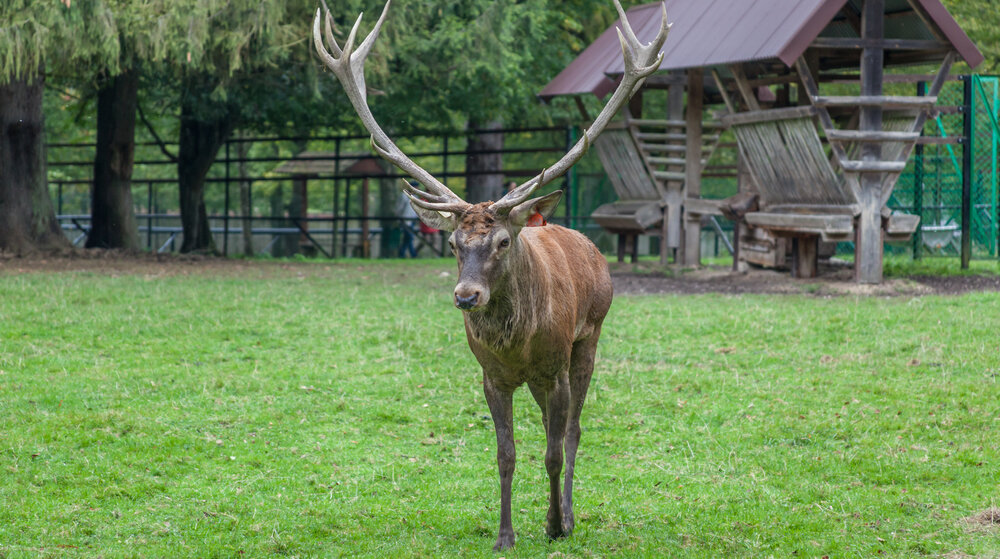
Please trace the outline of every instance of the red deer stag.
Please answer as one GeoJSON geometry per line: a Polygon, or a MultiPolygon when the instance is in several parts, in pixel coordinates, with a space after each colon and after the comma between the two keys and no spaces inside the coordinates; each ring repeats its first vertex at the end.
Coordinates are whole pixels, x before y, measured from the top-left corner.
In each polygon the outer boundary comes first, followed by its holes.
{"type": "Polygon", "coordinates": [[[645,46],[636,37],[619,3],[615,0],[625,34],[619,31],[626,71],[614,94],[578,143],[557,163],[510,191],[500,201],[468,204],[406,156],[381,129],[367,105],[363,65],[388,12],[389,1],[369,35],[355,48],[360,16],[341,49],[332,35],[332,17],[327,9],[322,35],[319,9],[313,27],[314,44],[322,60],[337,76],[371,137],[372,148],[422,184],[423,191],[403,181],[403,188],[421,219],[433,227],[453,232],[449,242],[458,262],[459,274],[453,302],[462,311],[469,345],[482,367],[485,394],[495,426],[502,506],[496,550],[514,546],[515,537],[511,520],[511,486],[515,463],[512,417],[512,393],[525,383],[541,409],[547,440],[545,466],[551,483],[546,532],[551,539],[567,536],[573,531],[572,480],[580,433],[580,416],[593,370],[596,347],[602,324],[612,300],[612,286],[605,258],[583,234],[555,225],[525,227],[543,223],[557,205],[562,191],[529,199],[533,192],[559,177],[581,158],[591,142],[662,61],[661,49],[669,29],[663,4],[661,26],[655,39],[645,46]],[[565,487],[559,487],[565,453],[565,487]]]}

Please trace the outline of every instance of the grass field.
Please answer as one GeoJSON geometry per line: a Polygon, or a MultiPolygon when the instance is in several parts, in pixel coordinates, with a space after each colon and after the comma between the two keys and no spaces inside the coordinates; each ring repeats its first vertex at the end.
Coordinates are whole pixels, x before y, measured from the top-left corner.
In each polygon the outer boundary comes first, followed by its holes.
{"type": "MultiPolygon", "coordinates": [[[[452,262],[262,264],[209,272],[187,264],[175,274],[0,273],[0,557],[188,557],[343,556],[492,557],[499,506],[493,431],[475,362],[466,345],[459,312],[450,306],[452,262]]],[[[550,543],[544,535],[546,500],[544,437],[537,409],[526,390],[514,397],[518,466],[513,489],[517,547],[504,557],[999,557],[998,530],[966,519],[1000,504],[1000,294],[972,294],[957,297],[877,298],[786,296],[618,296],[608,317],[586,409],[575,486],[577,529],[571,538],[550,543]]]]}

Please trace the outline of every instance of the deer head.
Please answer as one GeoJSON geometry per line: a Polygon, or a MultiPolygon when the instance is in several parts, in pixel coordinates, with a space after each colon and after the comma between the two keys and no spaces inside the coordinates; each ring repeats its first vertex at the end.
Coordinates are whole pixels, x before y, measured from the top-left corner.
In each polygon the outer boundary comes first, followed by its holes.
{"type": "Polygon", "coordinates": [[[490,299],[491,289],[505,275],[509,263],[519,251],[519,232],[535,214],[545,219],[554,211],[561,196],[561,190],[542,197],[530,198],[534,192],[562,175],[586,153],[593,138],[597,137],[648,76],[658,68],[663,56],[660,52],[670,27],[667,21],[665,3],[661,3],[662,13],[659,31],[652,42],[644,44],[638,40],[618,0],[614,0],[622,25],[618,30],[626,70],[620,83],[589,129],[584,130],[581,139],[558,161],[527,181],[513,188],[499,201],[473,205],[463,200],[404,154],[381,129],[367,104],[364,71],[365,60],[374,44],[391,4],[388,0],[376,24],[359,46],[354,45],[363,13],[359,15],[342,49],[333,36],[330,10],[325,10],[325,26],[321,26],[321,10],[317,9],[313,27],[314,44],[319,56],[338,78],[365,127],[370,132],[372,149],[415,179],[423,188],[417,188],[402,180],[402,187],[420,218],[430,226],[453,232],[449,242],[459,262],[459,281],[455,291],[455,305],[466,311],[485,308],[490,299]]]}

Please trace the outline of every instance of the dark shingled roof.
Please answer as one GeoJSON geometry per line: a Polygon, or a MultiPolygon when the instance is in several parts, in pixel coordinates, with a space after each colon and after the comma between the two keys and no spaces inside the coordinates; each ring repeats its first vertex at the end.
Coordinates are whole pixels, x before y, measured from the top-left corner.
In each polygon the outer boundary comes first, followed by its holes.
{"type": "MultiPolygon", "coordinates": [[[[859,0],[665,0],[669,20],[674,24],[664,47],[665,56],[659,70],[673,70],[776,59],[791,67],[818,36],[847,37],[857,35],[844,23],[833,22],[835,16],[850,1],[857,7],[859,0]]],[[[589,93],[602,97],[613,89],[617,82],[609,76],[618,76],[624,71],[616,30],[617,22],[599,37],[539,93],[542,98],[589,93]]],[[[983,56],[938,0],[914,0],[924,14],[911,12],[907,0],[886,0],[887,12],[901,14],[886,23],[886,34],[891,37],[913,39],[936,39],[935,32],[949,42],[971,68],[983,62],[983,56]],[[929,29],[925,21],[932,23],[937,29],[929,29]]],[[[631,8],[626,14],[639,39],[647,42],[654,36],[660,21],[660,11],[658,2],[631,8]]]]}

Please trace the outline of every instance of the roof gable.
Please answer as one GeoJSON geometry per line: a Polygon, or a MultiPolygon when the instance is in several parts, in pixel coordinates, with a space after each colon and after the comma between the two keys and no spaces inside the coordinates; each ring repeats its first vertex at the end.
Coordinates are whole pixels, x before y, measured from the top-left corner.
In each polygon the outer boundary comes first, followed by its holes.
{"type": "MultiPolygon", "coordinates": [[[[665,44],[660,71],[733,64],[758,60],[777,59],[790,66],[796,61],[850,0],[743,0],[737,3],[730,0],[665,0],[668,16],[674,25],[665,44]]],[[[538,94],[544,98],[560,95],[591,93],[603,98],[616,84],[609,76],[623,73],[623,62],[616,32],[617,22],[603,33],[538,94]]],[[[935,27],[932,32],[950,43],[971,68],[983,62],[983,56],[938,0],[914,0],[920,11],[919,20],[935,27]]],[[[655,35],[660,19],[659,2],[635,7],[629,10],[626,16],[640,40],[648,40],[655,35]]]]}

